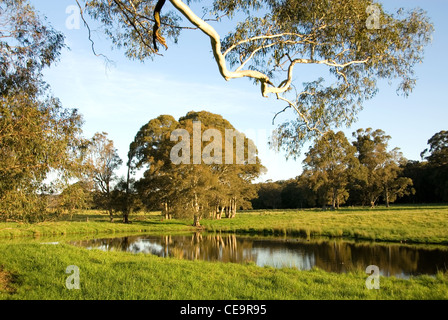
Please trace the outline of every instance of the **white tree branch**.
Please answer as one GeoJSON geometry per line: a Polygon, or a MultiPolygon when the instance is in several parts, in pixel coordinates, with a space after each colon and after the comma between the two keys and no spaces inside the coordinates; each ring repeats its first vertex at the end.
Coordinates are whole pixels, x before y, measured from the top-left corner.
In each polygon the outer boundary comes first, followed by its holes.
{"type": "Polygon", "coordinates": [[[247,43],[252,41],[261,40],[271,39],[286,36],[294,36],[302,38],[304,37],[303,35],[294,33],[283,33],[279,34],[271,35],[266,35],[258,36],[242,40],[235,44],[231,46],[225,51],[223,55],[225,56],[238,46],[242,44],[247,43]]]}
{"type": "MultiPolygon", "coordinates": [[[[317,128],[311,128],[307,118],[297,107],[293,102],[279,95],[285,92],[291,87],[293,79],[293,71],[294,67],[297,63],[306,64],[324,64],[332,67],[343,68],[353,64],[359,64],[366,63],[369,59],[348,62],[343,64],[335,62],[334,60],[295,59],[290,61],[286,80],[282,81],[278,87],[273,85],[269,77],[261,72],[254,70],[241,70],[256,53],[264,48],[272,46],[282,41],[277,41],[268,45],[263,45],[255,49],[245,61],[241,61],[241,65],[234,72],[227,69],[225,56],[238,46],[245,43],[258,40],[276,39],[285,36],[294,36],[302,38],[302,43],[304,36],[296,33],[285,33],[273,35],[262,35],[242,40],[228,48],[223,55],[220,36],[212,26],[198,16],[181,0],[170,0],[173,6],[195,26],[210,38],[212,50],[220,72],[226,81],[231,79],[247,77],[259,80],[261,83],[261,89],[263,97],[267,97],[271,93],[276,94],[277,98],[286,102],[296,111],[305,123],[308,129],[319,131],[317,128]]],[[[292,40],[284,40],[283,42],[300,43],[292,40]]],[[[344,74],[337,70],[338,74],[343,75],[346,82],[347,80],[344,74]]],[[[340,54],[344,53],[347,50],[343,50],[340,54]]],[[[322,26],[319,28],[324,28],[327,26],[322,26]]]]}
{"type": "Polygon", "coordinates": [[[261,50],[271,47],[278,44],[280,42],[275,42],[268,45],[264,45],[254,50],[253,51],[247,59],[243,62],[241,64],[235,71],[239,71],[253,58],[255,54],[261,50]]]}
{"type": "MultiPolygon", "coordinates": [[[[309,120],[306,115],[301,112],[298,108],[297,105],[288,99],[277,94],[277,99],[284,101],[289,104],[289,106],[293,107],[305,124],[308,130],[311,131],[316,131],[321,134],[323,134],[317,127],[316,125],[312,127],[310,126],[309,121],[309,120]]],[[[301,95],[304,94],[308,94],[313,95],[313,93],[307,92],[303,92],[299,94],[301,95]]]]}
{"type": "Polygon", "coordinates": [[[261,81],[262,93],[264,97],[267,97],[266,89],[268,83],[271,83],[269,77],[259,71],[251,70],[241,70],[233,72],[227,69],[225,57],[222,53],[220,36],[213,27],[197,16],[186,4],[180,0],[170,0],[174,7],[186,17],[189,21],[203,32],[210,38],[212,50],[220,72],[221,74],[227,81],[231,79],[247,77],[260,80],[261,81]]]}

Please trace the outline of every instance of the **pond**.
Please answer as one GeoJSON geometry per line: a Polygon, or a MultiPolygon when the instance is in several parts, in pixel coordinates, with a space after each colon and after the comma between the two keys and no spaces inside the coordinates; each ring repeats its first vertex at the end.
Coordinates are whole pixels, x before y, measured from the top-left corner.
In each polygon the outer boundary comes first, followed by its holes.
{"type": "Polygon", "coordinates": [[[300,270],[308,270],[314,267],[330,272],[342,273],[354,270],[365,270],[368,265],[375,265],[379,267],[381,276],[393,276],[404,279],[422,274],[435,275],[439,270],[444,271],[448,270],[448,249],[441,247],[430,248],[426,246],[391,244],[378,244],[367,242],[355,242],[336,240],[315,240],[276,238],[250,237],[239,236],[232,234],[208,234],[197,233],[189,235],[167,235],[159,236],[151,235],[116,238],[75,241],[69,243],[90,249],[98,249],[106,251],[123,251],[127,252],[151,254],[163,257],[171,257],[180,259],[216,261],[226,263],[241,263],[252,262],[259,266],[269,266],[277,268],[286,267],[294,267],[300,270]]]}

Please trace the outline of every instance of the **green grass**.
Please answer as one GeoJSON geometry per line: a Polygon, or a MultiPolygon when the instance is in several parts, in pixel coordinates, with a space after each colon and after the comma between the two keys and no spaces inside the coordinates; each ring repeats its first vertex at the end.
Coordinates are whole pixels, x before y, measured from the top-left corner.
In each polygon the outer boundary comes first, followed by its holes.
{"type": "MultiPolygon", "coordinates": [[[[419,299],[448,299],[448,273],[439,273],[436,277],[422,276],[407,280],[381,277],[381,290],[368,290],[365,286],[366,274],[360,271],[343,274],[329,273],[322,270],[301,271],[293,269],[262,268],[250,263],[246,265],[200,261],[190,261],[118,252],[105,252],[75,247],[62,243],[69,240],[102,236],[159,233],[180,233],[194,231],[191,219],[164,221],[158,213],[132,215],[133,224],[124,224],[118,221],[110,223],[107,215],[92,211],[54,221],[35,224],[25,224],[12,222],[0,223],[0,299],[152,299],[156,300],[229,299],[246,300],[257,299],[419,299]],[[66,268],[70,265],[77,265],[81,271],[81,290],[69,290],[65,288],[66,268]],[[59,245],[41,244],[61,240],[59,245]]],[[[233,232],[243,234],[274,235],[313,237],[337,237],[343,239],[361,239],[399,243],[403,241],[424,244],[436,244],[444,247],[448,242],[448,206],[396,206],[390,209],[380,208],[373,209],[349,208],[336,211],[306,210],[268,210],[240,212],[235,219],[207,220],[200,221],[208,232],[233,232]]]]}
{"type": "MultiPolygon", "coordinates": [[[[210,220],[202,220],[201,223],[207,231],[212,231],[267,235],[284,235],[306,237],[340,237],[348,239],[357,239],[394,242],[448,244],[448,206],[396,206],[388,209],[384,208],[369,209],[357,208],[348,208],[336,211],[306,210],[269,210],[247,211],[240,212],[234,219],[210,220]]],[[[34,224],[6,223],[0,223],[0,238],[11,238],[37,236],[54,236],[78,234],[99,234],[132,233],[186,232],[196,230],[191,227],[192,220],[163,220],[158,213],[142,214],[132,216],[133,224],[124,224],[120,222],[110,223],[107,215],[102,215],[97,212],[85,212],[74,216],[72,221],[66,220],[34,224]]]]}
{"type": "Polygon", "coordinates": [[[120,217],[116,217],[115,222],[111,223],[108,216],[96,211],[87,211],[74,215],[71,220],[68,216],[63,217],[57,221],[50,221],[32,224],[15,222],[6,222],[0,223],[0,238],[46,237],[50,236],[73,235],[91,235],[104,234],[127,233],[139,233],[180,232],[193,231],[194,228],[184,221],[176,220],[164,221],[158,213],[152,213],[133,215],[131,224],[123,224],[120,217]]]}
{"type": "Polygon", "coordinates": [[[369,209],[351,208],[334,211],[308,210],[267,210],[249,211],[241,213],[234,219],[212,220],[205,220],[201,223],[210,231],[223,231],[239,233],[274,235],[284,235],[308,237],[341,237],[349,239],[357,239],[394,242],[421,243],[448,244],[448,206],[426,206],[422,207],[410,206],[398,206],[389,209],[383,208],[369,209]]]}
{"type": "Polygon", "coordinates": [[[14,245],[0,244],[0,274],[9,279],[9,283],[0,287],[0,299],[20,299],[37,300],[54,299],[119,300],[123,299],[134,300],[148,299],[153,300],[215,300],[226,299],[247,300],[260,299],[264,300],[337,299],[448,299],[448,274],[439,273],[436,277],[425,276],[406,280],[380,277],[380,290],[368,290],[365,285],[367,275],[361,272],[344,274],[327,273],[321,270],[301,271],[290,269],[261,268],[252,264],[246,265],[200,261],[191,261],[162,258],[149,255],[136,255],[119,252],[105,252],[97,250],[88,250],[63,244],[59,245],[23,244],[14,245]],[[68,265],[77,265],[80,270],[80,290],[69,290],[64,286],[68,276],[65,272],[68,265]]]}

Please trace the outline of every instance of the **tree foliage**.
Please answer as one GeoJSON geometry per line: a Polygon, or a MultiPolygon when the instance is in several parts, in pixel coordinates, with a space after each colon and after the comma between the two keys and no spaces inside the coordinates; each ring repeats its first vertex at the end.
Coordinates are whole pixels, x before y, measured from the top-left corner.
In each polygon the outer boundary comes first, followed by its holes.
{"type": "Polygon", "coordinates": [[[440,166],[444,166],[448,165],[448,131],[443,130],[433,135],[428,141],[428,144],[430,147],[426,149],[421,153],[421,157],[428,161],[430,163],[434,165],[440,166]]]}
{"type": "Polygon", "coordinates": [[[344,203],[348,197],[348,192],[347,188],[350,179],[354,174],[354,170],[358,170],[359,162],[355,155],[356,149],[348,140],[343,132],[337,132],[329,131],[310,148],[306,155],[304,162],[305,166],[304,169],[312,189],[319,194],[324,206],[330,203],[333,209],[344,203]]]}
{"type": "Polygon", "coordinates": [[[112,222],[114,209],[113,202],[113,192],[114,184],[117,180],[116,171],[121,165],[122,161],[118,154],[118,151],[115,147],[113,141],[107,138],[108,134],[104,132],[100,133],[96,133],[90,140],[86,141],[83,147],[83,170],[86,181],[90,182],[91,188],[95,193],[95,201],[98,207],[104,209],[109,213],[112,222]]]}
{"type": "Polygon", "coordinates": [[[406,162],[398,148],[388,151],[388,142],[391,137],[385,134],[385,132],[379,129],[375,131],[370,128],[367,129],[358,129],[353,135],[356,139],[353,144],[357,148],[358,158],[361,165],[360,170],[357,176],[357,186],[363,203],[375,206],[379,198],[383,198],[387,206],[396,199],[413,192],[411,179],[403,177],[399,177],[402,171],[402,167],[406,162]]]}
{"type": "Polygon", "coordinates": [[[237,158],[237,144],[233,142],[231,149],[226,147],[226,129],[235,132],[242,137],[244,145],[244,158],[248,159],[250,151],[255,153],[257,149],[249,148],[249,144],[254,144],[249,139],[237,132],[229,122],[218,115],[203,111],[190,113],[176,121],[172,116],[164,115],[150,121],[140,129],[130,147],[131,164],[135,170],[144,169],[143,178],[136,182],[136,187],[143,202],[148,207],[154,209],[161,209],[166,218],[177,217],[194,217],[196,225],[200,218],[208,216],[220,218],[224,212],[229,217],[235,217],[237,208],[248,204],[248,200],[256,195],[250,182],[257,177],[263,169],[258,158],[254,164],[249,163],[239,164],[229,164],[224,161],[229,155],[233,158],[237,158]],[[182,152],[183,162],[177,163],[173,160],[173,152],[177,158],[182,152]],[[196,162],[195,150],[198,146],[200,161],[196,162]],[[180,136],[175,136],[176,131],[182,133],[182,140],[178,140],[180,136]],[[207,136],[211,129],[215,130],[213,136],[207,136]],[[177,150],[175,146],[183,146],[182,150],[177,150]]]}
{"type": "Polygon", "coordinates": [[[75,154],[80,138],[82,119],[76,110],[64,109],[58,99],[49,94],[48,87],[42,79],[42,70],[58,59],[61,49],[64,45],[62,35],[46,24],[44,19],[39,17],[31,6],[25,1],[0,1],[0,156],[0,217],[4,219],[31,220],[45,217],[46,199],[42,194],[49,191],[44,182],[50,172],[57,172],[60,178],[67,178],[77,165],[75,154]]]}
{"type": "Polygon", "coordinates": [[[412,177],[416,184],[417,198],[412,200],[423,202],[448,202],[448,131],[442,129],[442,131],[435,133],[428,141],[429,148],[425,149],[421,154],[423,162],[413,162],[405,167],[408,176],[412,177]]]}
{"type": "Polygon", "coordinates": [[[218,69],[224,79],[249,78],[259,85],[263,96],[273,95],[288,107],[294,110],[294,115],[287,121],[279,126],[274,137],[275,148],[285,150],[287,156],[297,157],[304,143],[317,137],[332,128],[352,124],[365,101],[373,98],[378,91],[378,83],[381,79],[396,80],[398,93],[407,96],[417,84],[413,66],[423,61],[424,48],[430,40],[434,28],[422,9],[400,9],[395,13],[386,12],[381,5],[370,0],[253,0],[247,1],[229,0],[200,1],[204,14],[198,14],[193,1],[172,0],[168,1],[118,0],[85,0],[85,10],[94,19],[101,22],[105,32],[117,47],[125,47],[127,57],[143,60],[159,55],[157,43],[165,44],[165,38],[176,43],[183,29],[196,29],[208,37],[218,69]],[[307,78],[301,73],[298,84],[294,77],[294,69],[300,65],[314,65],[324,67],[331,74],[315,78],[307,78]],[[226,17],[232,21],[228,34],[221,37],[214,25],[221,27],[226,17]],[[372,18],[378,21],[374,29],[368,23],[372,18]],[[162,7],[164,11],[158,22],[162,7]]]}
{"type": "Polygon", "coordinates": [[[58,60],[62,48],[65,47],[63,34],[53,29],[50,25],[46,24],[45,19],[40,17],[32,6],[25,0],[0,0],[0,7],[0,92],[1,96],[6,96],[9,94],[21,93],[25,92],[31,96],[36,96],[47,88],[42,79],[42,70],[58,60]]]}
{"type": "Polygon", "coordinates": [[[83,210],[90,209],[93,205],[93,194],[89,184],[83,181],[79,181],[66,187],[63,191],[58,197],[58,209],[66,210],[71,216],[77,210],[83,210]]]}
{"type": "Polygon", "coordinates": [[[401,153],[398,148],[388,150],[388,142],[390,138],[383,130],[360,129],[353,133],[355,139],[350,142],[342,132],[329,131],[311,146],[304,160],[304,170],[301,175],[288,181],[271,182],[258,184],[258,198],[253,200],[254,207],[261,209],[272,208],[272,196],[280,194],[275,204],[277,208],[305,208],[321,206],[325,209],[328,204],[334,209],[338,208],[342,204],[369,206],[373,207],[381,202],[387,206],[401,198],[411,202],[417,199],[428,199],[428,193],[431,197],[436,185],[430,187],[432,191],[428,192],[424,186],[429,187],[430,176],[427,165],[406,160],[401,153]],[[416,189],[413,188],[414,178],[417,183],[416,189]]]}

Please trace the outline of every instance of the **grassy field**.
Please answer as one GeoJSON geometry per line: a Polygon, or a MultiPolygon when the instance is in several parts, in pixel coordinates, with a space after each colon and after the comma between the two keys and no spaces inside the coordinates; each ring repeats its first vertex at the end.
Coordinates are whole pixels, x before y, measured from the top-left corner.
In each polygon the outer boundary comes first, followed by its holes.
{"type": "Polygon", "coordinates": [[[97,211],[86,211],[76,214],[72,218],[64,217],[56,221],[49,221],[33,224],[12,222],[0,223],[0,238],[14,238],[71,235],[85,235],[108,234],[137,232],[141,233],[156,232],[161,232],[194,231],[193,227],[189,226],[187,221],[173,220],[167,221],[163,221],[159,213],[154,213],[140,214],[132,216],[132,224],[127,224],[121,223],[120,217],[116,217],[115,222],[110,222],[108,216],[97,211]]]}
{"type": "Polygon", "coordinates": [[[359,239],[381,241],[448,244],[448,206],[425,206],[421,207],[409,206],[398,206],[389,209],[383,208],[370,209],[350,208],[333,211],[309,210],[302,211],[292,210],[267,210],[251,211],[239,215],[237,219],[209,220],[204,220],[202,224],[210,231],[226,231],[240,233],[255,233],[267,235],[273,234],[299,236],[306,237],[310,236],[341,237],[349,239],[359,239]]]}
{"type": "MultiPolygon", "coordinates": [[[[177,233],[193,231],[190,220],[179,220],[163,221],[157,213],[134,215],[129,226],[119,222],[110,223],[107,216],[96,212],[84,212],[70,219],[34,224],[0,223],[0,299],[153,299],[157,300],[226,299],[250,300],[255,299],[424,299],[448,299],[448,273],[439,273],[436,277],[422,276],[406,280],[381,277],[381,290],[368,290],[365,285],[366,275],[363,271],[344,274],[329,273],[322,270],[301,271],[286,268],[282,269],[264,268],[251,264],[246,265],[200,261],[190,261],[144,255],[83,249],[66,244],[53,245],[42,242],[87,238],[97,235],[152,233],[177,233]],[[69,290],[65,287],[66,267],[73,264],[80,268],[81,290],[69,290]]],[[[207,231],[235,232],[245,234],[304,236],[317,236],[366,239],[380,241],[427,243],[442,245],[448,244],[448,206],[430,206],[424,207],[399,206],[389,209],[345,209],[338,211],[303,210],[253,211],[241,212],[235,219],[205,220],[200,221],[207,231]]]]}
{"type": "Polygon", "coordinates": [[[12,245],[0,244],[1,255],[0,260],[0,287],[0,299],[70,299],[107,300],[112,299],[191,300],[214,300],[227,299],[247,300],[352,299],[448,299],[448,274],[439,274],[435,277],[424,276],[408,280],[380,277],[380,290],[368,290],[365,285],[367,275],[363,273],[338,274],[325,272],[321,270],[301,271],[290,269],[261,268],[252,264],[246,265],[192,261],[162,258],[148,255],[135,255],[127,253],[87,250],[67,245],[21,244],[12,245]],[[80,290],[68,290],[65,285],[68,276],[65,272],[68,265],[77,265],[80,271],[80,290]]]}
{"type": "MultiPolygon", "coordinates": [[[[374,209],[350,208],[333,211],[309,210],[265,210],[240,212],[234,219],[206,220],[200,221],[207,231],[215,231],[252,234],[327,237],[340,237],[350,239],[358,239],[395,242],[448,244],[448,206],[398,206],[387,209],[381,207],[374,209]]],[[[0,223],[0,238],[12,238],[36,236],[58,236],[62,235],[142,232],[146,233],[159,232],[186,232],[196,230],[191,227],[192,220],[163,220],[158,213],[140,214],[132,217],[132,224],[127,225],[119,222],[109,223],[107,215],[94,212],[84,212],[74,216],[72,220],[53,221],[34,224],[6,223],[0,223]]]]}

